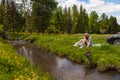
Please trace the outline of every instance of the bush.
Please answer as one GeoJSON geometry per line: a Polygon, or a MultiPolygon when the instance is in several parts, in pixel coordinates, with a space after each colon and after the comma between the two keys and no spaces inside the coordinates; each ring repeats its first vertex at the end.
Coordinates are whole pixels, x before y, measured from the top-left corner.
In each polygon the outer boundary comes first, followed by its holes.
{"type": "Polygon", "coordinates": [[[56,34],[60,33],[60,30],[56,29],[55,26],[51,26],[47,28],[45,32],[48,33],[53,34],[51,33],[56,34]]]}

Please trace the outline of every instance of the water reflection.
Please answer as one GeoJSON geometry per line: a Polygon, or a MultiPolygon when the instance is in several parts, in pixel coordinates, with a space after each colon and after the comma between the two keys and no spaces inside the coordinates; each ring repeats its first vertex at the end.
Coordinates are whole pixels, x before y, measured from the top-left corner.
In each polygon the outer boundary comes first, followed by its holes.
{"type": "Polygon", "coordinates": [[[73,68],[73,66],[71,62],[64,58],[62,58],[56,57],[56,61],[58,68],[65,70],[71,70],[69,69],[73,68]]]}
{"type": "Polygon", "coordinates": [[[68,59],[59,57],[43,50],[37,47],[30,45],[26,45],[22,46],[24,45],[21,46],[15,45],[16,50],[17,50],[20,55],[25,56],[29,59],[31,63],[39,67],[42,67],[44,71],[48,71],[52,73],[55,77],[55,80],[120,80],[120,74],[114,72],[100,73],[95,69],[85,69],[82,65],[74,63],[69,60],[68,59]]]}

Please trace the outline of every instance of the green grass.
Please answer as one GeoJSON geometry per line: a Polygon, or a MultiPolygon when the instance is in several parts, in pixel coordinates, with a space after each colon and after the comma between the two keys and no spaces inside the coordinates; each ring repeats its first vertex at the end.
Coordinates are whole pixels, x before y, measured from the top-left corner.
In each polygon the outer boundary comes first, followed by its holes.
{"type": "Polygon", "coordinates": [[[40,71],[40,69],[35,67],[29,63],[29,61],[25,58],[17,54],[15,50],[14,49],[11,44],[7,43],[3,43],[3,41],[4,40],[0,39],[0,80],[53,80],[53,77],[48,73],[43,73],[41,69],[40,71]]]}
{"type": "Polygon", "coordinates": [[[70,59],[77,62],[82,63],[83,63],[88,66],[90,65],[89,60],[86,58],[85,53],[89,50],[93,51],[92,52],[91,59],[92,59],[92,63],[96,65],[98,70],[100,71],[104,71],[110,68],[115,68],[119,69],[120,67],[120,46],[110,45],[106,42],[106,38],[110,35],[103,35],[93,34],[91,35],[92,37],[93,44],[102,44],[102,46],[98,47],[97,46],[86,48],[87,47],[80,49],[82,48],[77,47],[73,47],[73,44],[78,41],[82,38],[83,38],[83,34],[60,34],[56,35],[54,34],[50,35],[46,34],[41,34],[37,35],[32,35],[28,36],[25,40],[29,40],[33,39],[37,40],[33,43],[36,44],[38,46],[42,47],[43,49],[51,51],[51,53],[57,54],[62,56],[66,56],[70,59]]]}

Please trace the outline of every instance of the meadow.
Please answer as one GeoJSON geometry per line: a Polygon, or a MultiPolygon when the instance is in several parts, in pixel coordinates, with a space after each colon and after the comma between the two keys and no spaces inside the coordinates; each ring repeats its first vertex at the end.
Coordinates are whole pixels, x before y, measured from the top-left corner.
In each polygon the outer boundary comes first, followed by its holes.
{"type": "Polygon", "coordinates": [[[26,58],[19,55],[17,53],[11,44],[7,42],[2,40],[1,38],[0,41],[0,80],[53,80],[52,74],[51,76],[49,73],[43,73],[41,69],[34,66],[30,64],[28,60],[26,58]]]}
{"type": "Polygon", "coordinates": [[[93,44],[101,44],[101,46],[96,46],[80,48],[81,47],[74,47],[73,44],[78,41],[82,38],[83,38],[83,34],[50,34],[52,35],[46,34],[34,34],[29,36],[25,38],[23,38],[27,41],[34,40],[34,43],[35,45],[40,47],[47,51],[51,51],[50,52],[67,58],[78,63],[80,63],[84,65],[86,67],[90,67],[91,65],[90,66],[90,61],[88,59],[85,55],[87,51],[91,50],[92,53],[90,57],[93,65],[99,70],[97,71],[105,71],[111,69],[119,70],[120,68],[120,46],[113,45],[109,45],[106,41],[106,38],[110,35],[106,34],[91,34],[92,38],[93,44]]]}

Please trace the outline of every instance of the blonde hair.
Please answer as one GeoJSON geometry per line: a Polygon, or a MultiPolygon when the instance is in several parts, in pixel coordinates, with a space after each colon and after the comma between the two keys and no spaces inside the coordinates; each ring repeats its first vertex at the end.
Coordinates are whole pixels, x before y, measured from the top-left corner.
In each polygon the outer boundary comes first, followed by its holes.
{"type": "Polygon", "coordinates": [[[89,36],[89,33],[86,33],[83,35],[88,36],[89,36]]]}

